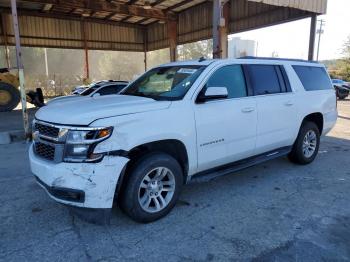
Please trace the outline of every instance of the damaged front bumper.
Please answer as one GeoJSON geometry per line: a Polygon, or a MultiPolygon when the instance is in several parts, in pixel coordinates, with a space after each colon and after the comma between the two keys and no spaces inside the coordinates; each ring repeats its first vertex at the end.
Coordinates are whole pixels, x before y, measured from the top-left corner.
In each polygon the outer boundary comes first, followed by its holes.
{"type": "Polygon", "coordinates": [[[29,153],[30,164],[32,173],[35,175],[39,185],[44,188],[51,198],[63,204],[81,208],[94,209],[111,209],[112,207],[116,188],[119,178],[122,173],[125,166],[129,159],[121,156],[105,156],[101,162],[97,163],[56,163],[45,160],[35,155],[31,146],[29,153]]]}

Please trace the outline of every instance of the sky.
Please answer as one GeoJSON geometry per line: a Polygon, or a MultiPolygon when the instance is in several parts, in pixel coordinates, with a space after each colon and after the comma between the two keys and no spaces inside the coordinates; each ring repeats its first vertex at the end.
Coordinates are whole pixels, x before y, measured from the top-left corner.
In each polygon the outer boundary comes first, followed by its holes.
{"type": "MultiPolygon", "coordinates": [[[[284,24],[246,32],[232,35],[229,37],[240,37],[243,39],[250,39],[258,42],[257,49],[257,56],[271,56],[273,52],[277,53],[279,57],[290,58],[296,58],[307,59],[310,27],[310,18],[284,24]]],[[[319,60],[324,60],[340,58],[342,57],[341,53],[342,47],[348,36],[350,36],[350,0],[328,0],[327,15],[318,16],[318,20],[323,18],[325,21],[324,33],[321,37],[320,52],[319,60]]],[[[317,41],[316,42],[315,50],[317,48],[317,41]]]]}

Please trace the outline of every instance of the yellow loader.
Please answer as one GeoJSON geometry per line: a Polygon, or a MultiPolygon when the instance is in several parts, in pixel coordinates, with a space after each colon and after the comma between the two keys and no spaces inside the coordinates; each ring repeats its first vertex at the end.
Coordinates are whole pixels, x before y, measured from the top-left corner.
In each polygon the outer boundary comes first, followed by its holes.
{"type": "MultiPolygon", "coordinates": [[[[19,79],[17,75],[10,73],[9,69],[5,68],[0,68],[0,112],[6,112],[11,111],[16,108],[19,103],[21,98],[19,88],[19,79]]],[[[26,94],[27,102],[34,104],[36,107],[40,107],[44,105],[44,101],[42,91],[40,88],[36,88],[36,92],[30,91],[26,94]]]]}

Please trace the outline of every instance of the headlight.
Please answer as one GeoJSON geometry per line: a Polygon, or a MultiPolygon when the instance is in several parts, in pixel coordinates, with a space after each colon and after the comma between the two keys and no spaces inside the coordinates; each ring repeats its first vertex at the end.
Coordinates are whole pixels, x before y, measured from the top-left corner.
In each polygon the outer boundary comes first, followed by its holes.
{"type": "Polygon", "coordinates": [[[68,130],[65,148],[64,161],[67,162],[92,162],[97,161],[103,158],[103,154],[94,154],[93,151],[96,145],[101,142],[110,137],[112,133],[113,129],[114,128],[110,127],[105,128],[90,129],[78,130],[68,130]]]}

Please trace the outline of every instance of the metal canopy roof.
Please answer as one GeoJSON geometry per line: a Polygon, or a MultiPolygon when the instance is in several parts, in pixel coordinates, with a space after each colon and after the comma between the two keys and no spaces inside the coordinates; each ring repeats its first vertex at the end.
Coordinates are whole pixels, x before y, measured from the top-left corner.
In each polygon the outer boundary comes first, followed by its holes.
{"type": "MultiPolygon", "coordinates": [[[[167,21],[177,21],[177,44],[181,44],[212,38],[212,2],[204,0],[108,0],[17,0],[21,41],[23,46],[69,48],[83,49],[86,45],[88,49],[138,51],[148,51],[168,47],[169,45],[167,21]]],[[[229,33],[235,33],[308,17],[312,15],[325,13],[327,0],[230,0],[229,33]]],[[[14,45],[14,36],[10,11],[10,0],[0,0],[0,8],[2,16],[2,24],[0,32],[0,44],[14,45]]]]}

